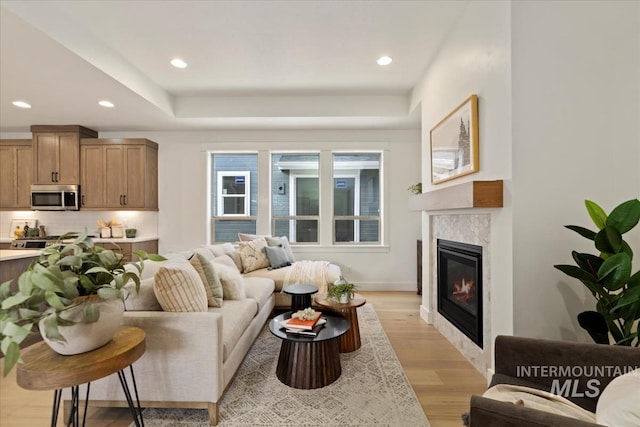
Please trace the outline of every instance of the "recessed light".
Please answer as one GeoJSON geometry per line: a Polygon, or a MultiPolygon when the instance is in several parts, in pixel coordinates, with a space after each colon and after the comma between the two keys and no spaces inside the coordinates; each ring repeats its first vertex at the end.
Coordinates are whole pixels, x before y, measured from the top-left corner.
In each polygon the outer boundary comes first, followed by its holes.
{"type": "Polygon", "coordinates": [[[392,58],[388,56],[381,56],[377,61],[378,64],[382,66],[390,64],[392,62],[392,58]]]}
{"type": "Polygon", "coordinates": [[[102,100],[98,102],[98,104],[104,107],[109,108],[113,108],[115,105],[111,102],[107,100],[102,100]]]}
{"type": "Polygon", "coordinates": [[[187,63],[181,59],[179,58],[175,58],[171,60],[171,65],[172,65],[177,68],[185,68],[187,67],[187,63]]]}
{"type": "Polygon", "coordinates": [[[27,109],[31,108],[31,105],[23,101],[13,101],[12,104],[17,107],[27,109]]]}

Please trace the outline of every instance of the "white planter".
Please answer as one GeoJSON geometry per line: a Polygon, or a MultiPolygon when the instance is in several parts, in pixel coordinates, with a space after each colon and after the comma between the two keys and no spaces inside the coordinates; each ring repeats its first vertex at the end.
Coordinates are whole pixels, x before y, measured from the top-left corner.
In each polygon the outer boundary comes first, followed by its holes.
{"type": "Polygon", "coordinates": [[[100,307],[100,315],[97,322],[87,323],[82,323],[84,307],[84,303],[63,312],[60,316],[64,319],[71,320],[79,323],[69,326],[59,326],[60,334],[65,338],[66,342],[53,341],[45,337],[43,319],[39,323],[41,334],[45,342],[57,353],[63,355],[71,355],[78,354],[90,351],[100,347],[108,343],[113,337],[120,326],[124,311],[124,304],[122,300],[118,299],[111,300],[102,300],[97,303],[100,307]]]}
{"type": "Polygon", "coordinates": [[[339,303],[348,303],[350,300],[349,295],[348,293],[344,293],[340,295],[339,303]]]}

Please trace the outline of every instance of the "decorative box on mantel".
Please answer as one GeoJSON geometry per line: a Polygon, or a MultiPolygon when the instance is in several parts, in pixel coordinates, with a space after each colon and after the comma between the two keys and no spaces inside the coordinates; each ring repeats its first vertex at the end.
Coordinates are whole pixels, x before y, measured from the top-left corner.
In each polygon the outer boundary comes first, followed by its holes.
{"type": "Polygon", "coordinates": [[[408,206],[410,211],[432,211],[454,209],[483,208],[492,208],[503,207],[503,180],[495,180],[493,181],[471,181],[435,190],[412,196],[409,199],[408,206]]]}

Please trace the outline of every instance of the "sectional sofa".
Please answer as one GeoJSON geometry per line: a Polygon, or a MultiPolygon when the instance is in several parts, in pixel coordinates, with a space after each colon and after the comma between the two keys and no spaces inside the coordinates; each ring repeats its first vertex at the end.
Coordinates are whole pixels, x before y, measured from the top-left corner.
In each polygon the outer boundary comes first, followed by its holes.
{"type": "MultiPolygon", "coordinates": [[[[291,304],[286,295],[280,292],[290,269],[295,269],[294,265],[273,269],[262,267],[244,273],[245,268],[233,261],[240,261],[238,246],[227,244],[202,247],[190,252],[175,254],[163,262],[145,261],[139,293],[134,292],[132,282],[128,285],[123,324],[142,328],[146,333],[146,352],[133,366],[142,407],[207,408],[211,426],[218,424],[219,402],[225,389],[274,309],[277,300],[283,307],[291,304]],[[211,266],[224,286],[221,301],[216,301],[215,294],[195,288],[206,288],[207,277],[195,266],[200,262],[211,266]],[[168,293],[186,283],[193,283],[194,291],[186,290],[180,295],[189,294],[177,303],[173,296],[162,293],[160,285],[166,285],[169,279],[168,293]]],[[[115,374],[91,384],[90,406],[128,406],[118,378],[115,374]]],[[[328,263],[323,278],[334,282],[340,275],[340,268],[328,263]]],[[[70,406],[70,396],[67,391],[63,398],[66,413],[70,406]]],[[[80,390],[80,396],[84,396],[85,390],[80,390]]]]}

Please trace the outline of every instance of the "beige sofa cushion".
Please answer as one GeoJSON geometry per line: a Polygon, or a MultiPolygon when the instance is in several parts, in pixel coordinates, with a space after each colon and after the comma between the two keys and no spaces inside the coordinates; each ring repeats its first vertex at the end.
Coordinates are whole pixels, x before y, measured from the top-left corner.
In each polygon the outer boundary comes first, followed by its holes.
{"type": "Polygon", "coordinates": [[[154,293],[163,310],[173,312],[202,312],[207,311],[207,297],[204,286],[197,272],[191,264],[185,259],[174,258],[167,261],[164,264],[155,275],[154,289],[154,293]]]}
{"type": "Polygon", "coordinates": [[[275,287],[273,280],[267,278],[255,277],[245,277],[244,281],[246,289],[246,297],[254,299],[258,304],[258,310],[262,310],[274,293],[275,287]]]}
{"type": "Polygon", "coordinates": [[[258,305],[257,301],[251,298],[240,300],[234,300],[226,301],[221,308],[210,308],[209,311],[221,313],[223,317],[222,330],[223,328],[223,361],[226,361],[233,350],[236,344],[255,316],[258,312],[258,305]]]}
{"type": "Polygon", "coordinates": [[[136,293],[135,284],[132,280],[123,287],[124,295],[124,303],[126,311],[162,311],[162,308],[155,295],[154,290],[155,277],[150,277],[140,281],[139,291],[136,293]]]}

